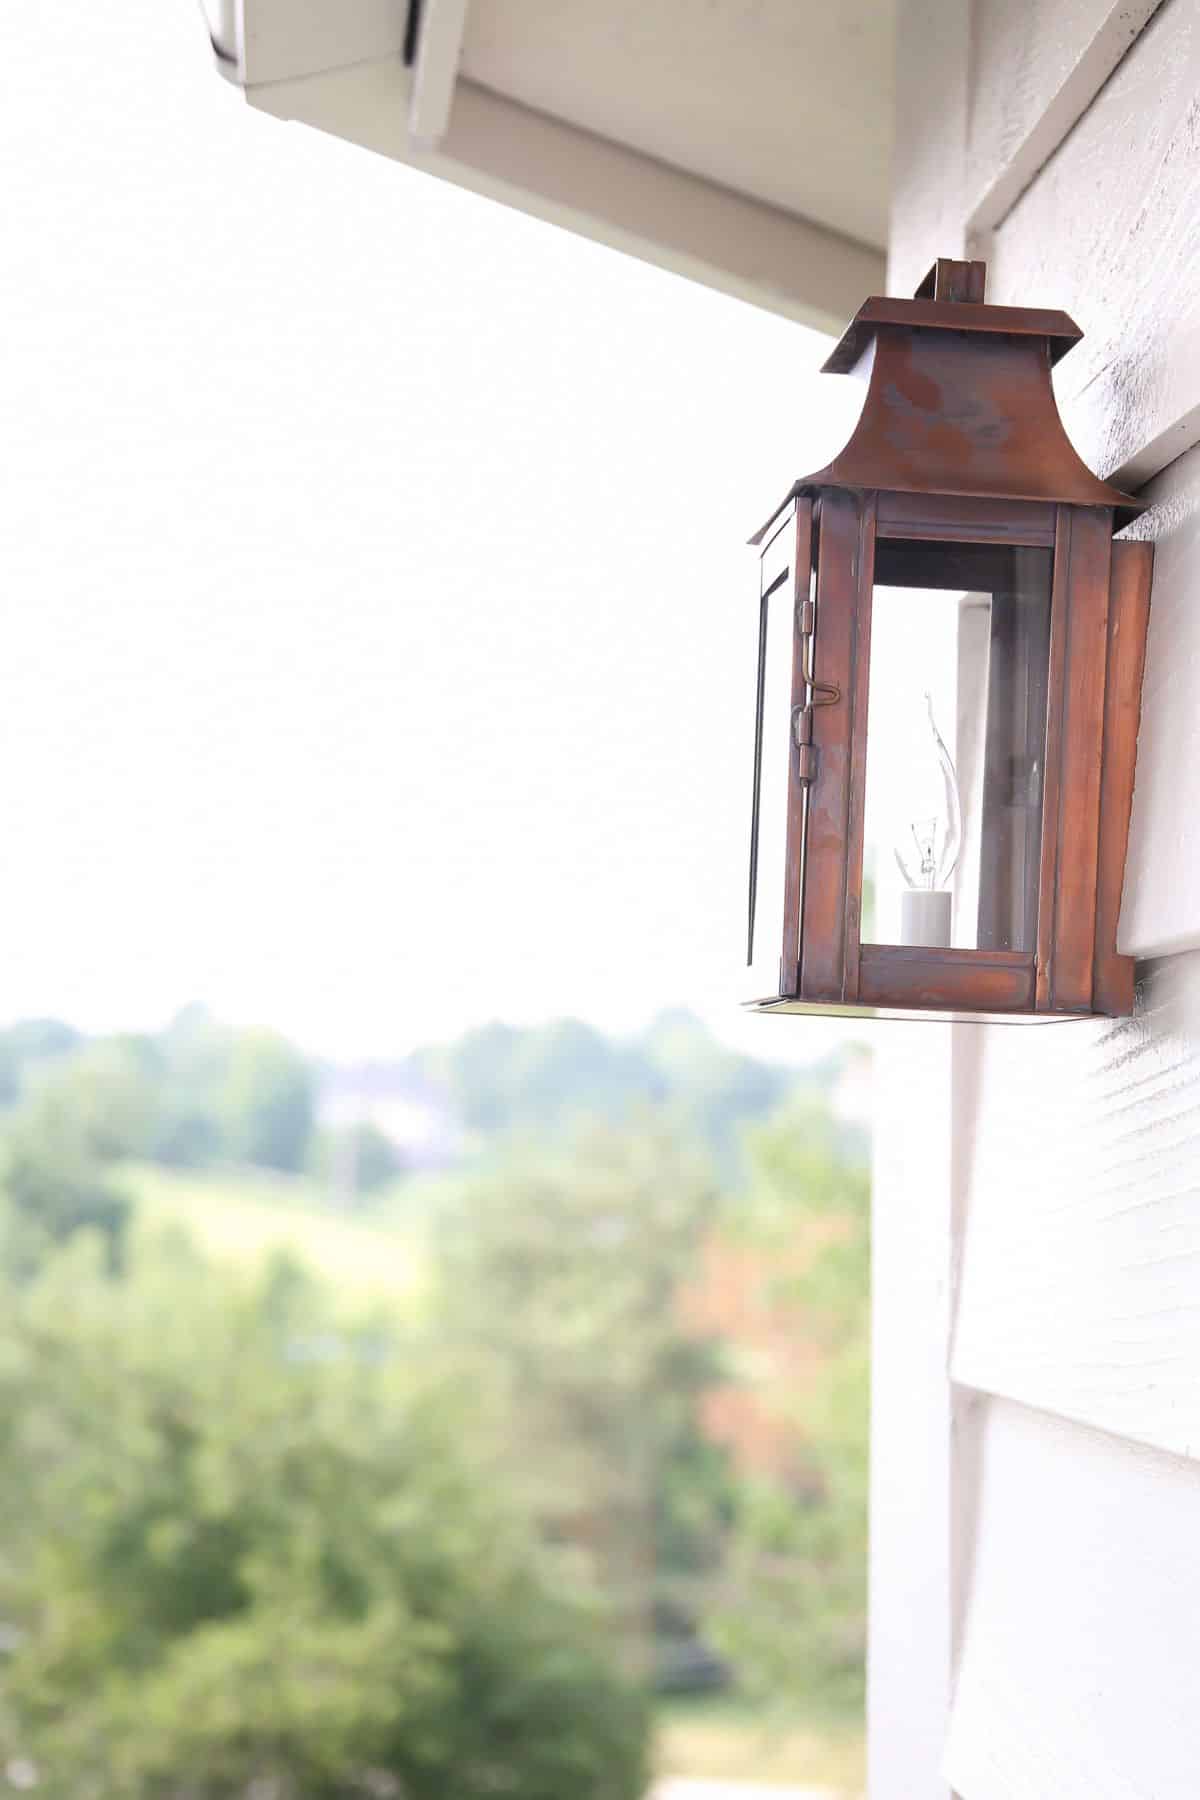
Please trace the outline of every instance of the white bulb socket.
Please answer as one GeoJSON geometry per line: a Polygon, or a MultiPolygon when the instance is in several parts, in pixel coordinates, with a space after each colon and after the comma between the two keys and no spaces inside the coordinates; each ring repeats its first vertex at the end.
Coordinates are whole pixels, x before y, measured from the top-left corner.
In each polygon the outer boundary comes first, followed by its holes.
{"type": "Polygon", "coordinates": [[[903,946],[951,947],[951,912],[952,894],[946,890],[906,889],[901,892],[901,924],[900,941],[903,946]]]}

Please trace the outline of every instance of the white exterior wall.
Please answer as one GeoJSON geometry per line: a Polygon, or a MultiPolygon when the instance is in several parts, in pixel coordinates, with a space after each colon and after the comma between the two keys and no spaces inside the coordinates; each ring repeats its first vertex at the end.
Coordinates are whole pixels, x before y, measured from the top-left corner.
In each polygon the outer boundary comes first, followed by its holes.
{"type": "Polygon", "coordinates": [[[991,300],[1066,307],[1088,334],[1058,373],[1067,429],[1095,469],[1146,489],[1154,504],[1139,527],[1158,547],[1121,944],[1147,964],[1135,1019],[1029,1027],[910,1027],[902,1051],[881,1039],[885,1100],[878,1129],[875,1240],[876,1345],[870,1718],[871,1799],[1194,1800],[1200,1789],[1200,832],[1193,797],[1200,785],[1200,407],[1200,0],[1117,6],[1089,0],[902,0],[896,193],[889,292],[908,292],[936,254],[985,254],[991,300]]]}

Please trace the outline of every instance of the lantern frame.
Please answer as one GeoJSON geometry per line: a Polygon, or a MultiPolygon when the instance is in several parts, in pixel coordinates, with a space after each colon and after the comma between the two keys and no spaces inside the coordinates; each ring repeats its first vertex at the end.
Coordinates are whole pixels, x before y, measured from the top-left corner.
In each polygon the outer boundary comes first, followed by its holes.
{"type": "Polygon", "coordinates": [[[1113,538],[1142,508],[1138,501],[1091,474],[1068,441],[1054,399],[1050,368],[1082,334],[1065,314],[984,304],[984,265],[941,259],[911,301],[869,299],[825,365],[829,373],[859,368],[868,378],[863,410],[850,442],[826,469],[798,481],[756,537],[761,569],[749,932],[751,961],[755,938],[768,600],[786,590],[791,601],[792,641],[782,938],[778,990],[749,1000],[756,1010],[924,1014],[1041,1019],[1130,1013],[1134,1003],[1134,964],[1116,945],[1132,796],[1153,555],[1151,543],[1113,538]],[[1022,949],[930,947],[863,942],[863,866],[871,639],[877,547],[898,541],[923,546],[1031,547],[1050,552],[1049,649],[1036,890],[1036,943],[1022,949]]]}

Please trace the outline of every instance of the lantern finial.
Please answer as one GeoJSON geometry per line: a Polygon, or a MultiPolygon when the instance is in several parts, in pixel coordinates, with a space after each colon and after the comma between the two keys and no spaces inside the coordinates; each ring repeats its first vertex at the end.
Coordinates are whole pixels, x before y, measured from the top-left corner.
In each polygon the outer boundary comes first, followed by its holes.
{"type": "Polygon", "coordinates": [[[938,257],[915,291],[914,300],[926,299],[941,302],[974,303],[983,304],[986,293],[986,263],[982,261],[964,261],[938,257]]]}

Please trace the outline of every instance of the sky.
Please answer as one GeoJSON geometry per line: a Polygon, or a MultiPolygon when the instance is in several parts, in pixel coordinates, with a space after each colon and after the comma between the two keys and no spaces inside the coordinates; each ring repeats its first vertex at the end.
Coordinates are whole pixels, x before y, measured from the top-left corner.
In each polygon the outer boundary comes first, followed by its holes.
{"type": "Polygon", "coordinates": [[[740,1015],[758,572],[745,540],[801,472],[821,463],[856,404],[842,382],[816,377],[826,344],[815,333],[313,131],[256,114],[214,71],[200,12],[185,0],[133,0],[121,7],[21,8],[6,21],[0,149],[5,170],[0,735],[4,956],[0,1017],[53,1012],[91,1029],[155,1026],[192,999],[237,1022],[270,1022],[314,1050],[342,1057],[396,1052],[497,1016],[521,1023],[568,1013],[626,1032],[669,1005],[689,1005],[730,1042],[795,1061],[824,1053],[838,1025],[740,1015]]]}

